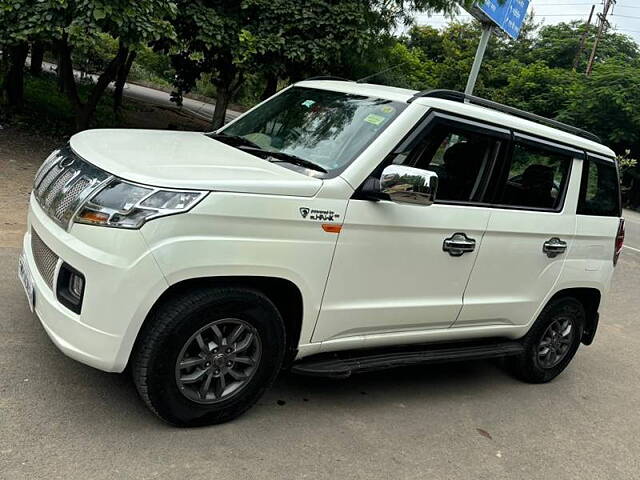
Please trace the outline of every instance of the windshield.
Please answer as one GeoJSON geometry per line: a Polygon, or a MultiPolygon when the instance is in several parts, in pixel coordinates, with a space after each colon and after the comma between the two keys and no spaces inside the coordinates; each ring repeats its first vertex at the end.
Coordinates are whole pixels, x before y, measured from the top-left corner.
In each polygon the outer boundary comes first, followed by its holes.
{"type": "Polygon", "coordinates": [[[403,103],[363,96],[323,90],[298,87],[293,87],[270,100],[222,130],[223,135],[240,137],[265,150],[294,156],[317,165],[329,173],[336,173],[347,167],[397,116],[407,106],[403,103]]]}

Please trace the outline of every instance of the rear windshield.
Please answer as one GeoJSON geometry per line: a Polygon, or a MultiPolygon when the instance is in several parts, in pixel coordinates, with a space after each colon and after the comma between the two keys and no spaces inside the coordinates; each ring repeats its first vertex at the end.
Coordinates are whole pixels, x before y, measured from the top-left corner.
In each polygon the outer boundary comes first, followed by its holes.
{"type": "Polygon", "coordinates": [[[621,216],[621,212],[619,182],[617,171],[614,163],[595,160],[591,157],[584,161],[581,190],[577,213],[582,215],[609,216],[617,217],[621,216]]]}
{"type": "Polygon", "coordinates": [[[309,88],[293,87],[263,104],[222,130],[227,135],[241,136],[263,149],[291,154],[319,165],[330,173],[337,174],[347,166],[406,108],[406,104],[377,98],[309,88]]]}

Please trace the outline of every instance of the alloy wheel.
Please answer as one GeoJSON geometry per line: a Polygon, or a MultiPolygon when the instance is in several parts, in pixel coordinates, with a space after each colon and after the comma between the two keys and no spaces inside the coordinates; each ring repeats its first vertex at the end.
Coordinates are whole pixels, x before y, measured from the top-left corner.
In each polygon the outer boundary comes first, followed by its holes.
{"type": "Polygon", "coordinates": [[[570,349],[574,339],[575,331],[573,320],[568,317],[558,317],[547,328],[542,336],[537,348],[537,359],[540,366],[546,369],[554,368],[565,358],[570,349]]]}
{"type": "Polygon", "coordinates": [[[235,318],[226,318],[213,321],[201,328],[188,339],[177,358],[175,369],[175,377],[178,388],[183,395],[194,402],[212,404],[227,400],[245,388],[255,373],[260,361],[262,350],[260,338],[256,329],[246,321],[235,318]]]}

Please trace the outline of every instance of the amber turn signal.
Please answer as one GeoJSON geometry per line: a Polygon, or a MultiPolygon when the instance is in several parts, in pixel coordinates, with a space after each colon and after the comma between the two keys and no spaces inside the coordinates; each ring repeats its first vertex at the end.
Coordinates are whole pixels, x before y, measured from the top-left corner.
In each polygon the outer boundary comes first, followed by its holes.
{"type": "Polygon", "coordinates": [[[342,227],[341,225],[331,224],[323,224],[322,227],[325,232],[332,233],[340,233],[342,227]]]}

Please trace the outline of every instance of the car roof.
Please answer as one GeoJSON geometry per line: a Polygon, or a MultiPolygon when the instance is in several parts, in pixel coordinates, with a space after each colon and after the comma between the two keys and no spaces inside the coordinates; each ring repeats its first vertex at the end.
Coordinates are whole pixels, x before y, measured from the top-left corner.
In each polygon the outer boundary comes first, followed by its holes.
{"type": "MultiPolygon", "coordinates": [[[[413,103],[454,113],[460,115],[533,135],[611,158],[615,158],[615,153],[609,148],[601,144],[580,136],[576,135],[529,120],[482,106],[445,99],[425,97],[416,97],[413,103]]],[[[295,86],[320,89],[358,95],[362,95],[400,102],[408,102],[418,92],[414,90],[358,82],[331,80],[309,80],[296,83],[295,86]]]]}
{"type": "Polygon", "coordinates": [[[321,80],[309,80],[296,83],[296,86],[334,91],[358,95],[362,95],[400,102],[407,102],[417,91],[413,90],[387,86],[364,83],[360,83],[349,81],[321,80]]]}

